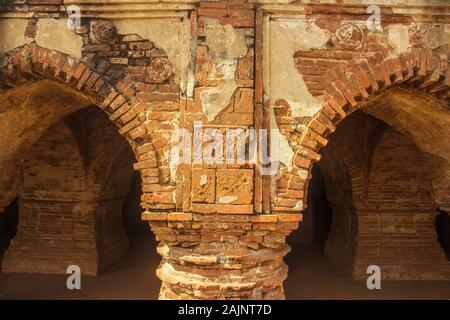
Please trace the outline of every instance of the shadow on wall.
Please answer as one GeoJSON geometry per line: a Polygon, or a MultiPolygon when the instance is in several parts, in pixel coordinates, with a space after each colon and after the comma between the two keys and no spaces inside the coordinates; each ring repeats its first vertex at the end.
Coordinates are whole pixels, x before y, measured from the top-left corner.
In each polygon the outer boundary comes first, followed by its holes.
{"type": "Polygon", "coordinates": [[[450,214],[444,211],[438,209],[438,213],[436,217],[435,223],[438,240],[448,260],[450,261],[450,214]]]}
{"type": "Polygon", "coordinates": [[[313,241],[320,249],[324,254],[325,244],[331,230],[333,215],[332,209],[327,198],[327,192],[324,179],[321,171],[318,165],[316,163],[312,170],[313,177],[311,185],[311,190],[309,193],[310,198],[309,203],[312,205],[313,241]]]}
{"type": "Polygon", "coordinates": [[[130,246],[132,250],[135,245],[138,238],[151,236],[150,228],[145,221],[141,220],[141,213],[143,210],[140,205],[140,199],[142,194],[141,189],[141,181],[140,174],[134,170],[132,178],[130,189],[122,206],[122,216],[125,230],[130,241],[130,246]]]}
{"type": "Polygon", "coordinates": [[[301,228],[298,232],[293,232],[289,238],[289,242],[292,247],[292,251],[295,252],[295,247],[304,244],[309,244],[313,246],[323,254],[324,252],[325,244],[330,232],[333,218],[333,212],[327,197],[327,190],[325,184],[324,178],[318,164],[317,163],[313,165],[311,180],[308,189],[307,201],[308,205],[303,214],[304,216],[301,228]]]}
{"type": "Polygon", "coordinates": [[[0,267],[1,265],[1,260],[6,249],[8,248],[11,241],[15,236],[17,232],[19,207],[18,202],[18,198],[15,198],[10,205],[5,208],[4,212],[0,213],[0,267]]]}

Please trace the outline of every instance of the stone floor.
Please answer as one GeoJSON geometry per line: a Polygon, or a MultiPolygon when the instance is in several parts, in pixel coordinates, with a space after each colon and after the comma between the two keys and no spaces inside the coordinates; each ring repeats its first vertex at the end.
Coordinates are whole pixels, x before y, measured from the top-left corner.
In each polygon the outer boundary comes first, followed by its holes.
{"type": "Polygon", "coordinates": [[[99,276],[95,277],[91,276],[84,276],[81,280],[81,290],[67,290],[66,283],[67,276],[63,275],[42,275],[20,274],[0,274],[0,299],[157,299],[160,285],[160,280],[155,276],[155,271],[160,261],[160,257],[156,251],[156,242],[151,238],[139,238],[132,241],[133,248],[130,252],[129,255],[99,276]]]}
{"type": "Polygon", "coordinates": [[[285,259],[290,269],[288,280],[285,281],[285,291],[287,299],[386,299],[390,300],[395,299],[433,299],[446,300],[450,299],[450,281],[381,281],[381,290],[371,290],[367,289],[365,281],[355,281],[342,275],[338,275],[326,258],[320,251],[313,246],[306,244],[301,244],[293,246],[292,250],[285,259]]]}
{"type": "MultiPolygon", "coordinates": [[[[127,257],[98,277],[82,277],[82,290],[68,290],[65,285],[67,277],[51,275],[6,274],[0,274],[0,299],[157,299],[160,283],[154,273],[160,260],[155,250],[156,243],[152,239],[146,238],[140,238],[134,240],[134,247],[127,257]]],[[[285,259],[290,267],[289,280],[285,282],[285,291],[288,299],[450,299],[450,281],[421,282],[417,281],[383,281],[381,290],[368,290],[363,282],[358,282],[336,275],[324,256],[310,245],[297,245],[285,259]]]]}

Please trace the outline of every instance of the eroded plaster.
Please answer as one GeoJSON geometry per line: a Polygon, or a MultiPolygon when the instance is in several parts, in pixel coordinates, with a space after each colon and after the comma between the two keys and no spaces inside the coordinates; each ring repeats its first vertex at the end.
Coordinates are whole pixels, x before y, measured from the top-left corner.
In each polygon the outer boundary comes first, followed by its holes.
{"type": "Polygon", "coordinates": [[[32,39],[25,36],[25,30],[28,24],[28,19],[0,19],[0,52],[7,52],[17,47],[19,47],[32,41],[32,39]]]}
{"type": "Polygon", "coordinates": [[[214,72],[220,80],[218,86],[204,90],[200,95],[202,106],[202,111],[207,117],[209,121],[213,121],[220,112],[228,106],[234,93],[238,86],[236,82],[235,75],[238,62],[238,58],[243,57],[247,54],[247,48],[244,34],[230,25],[221,25],[216,19],[205,19],[204,26],[205,26],[206,42],[209,58],[213,62],[214,72]]]}
{"type": "Polygon", "coordinates": [[[264,46],[269,47],[269,88],[266,88],[272,105],[278,100],[283,99],[291,106],[294,116],[311,116],[317,112],[321,104],[321,100],[312,96],[302,78],[301,74],[297,71],[293,57],[296,51],[324,48],[330,37],[330,33],[320,28],[312,21],[301,19],[279,19],[270,22],[269,31],[269,37],[265,37],[264,46]]]}
{"type": "Polygon", "coordinates": [[[143,39],[149,39],[164,50],[173,66],[174,72],[177,76],[180,82],[180,87],[183,92],[187,92],[187,96],[192,96],[193,88],[193,84],[191,80],[192,76],[192,57],[190,56],[193,38],[189,41],[185,41],[186,23],[189,21],[183,21],[178,18],[163,18],[159,19],[126,19],[113,21],[118,30],[119,34],[136,35],[143,39]]]}
{"type": "MultiPolygon", "coordinates": [[[[271,130],[278,129],[273,110],[273,106],[278,100],[283,99],[289,104],[292,109],[292,115],[297,116],[306,117],[314,115],[319,109],[321,105],[321,100],[311,95],[301,75],[296,68],[293,56],[296,51],[323,48],[331,36],[329,32],[318,27],[313,21],[309,21],[302,18],[294,19],[279,19],[267,22],[266,28],[269,32],[268,36],[264,37],[264,45],[267,49],[268,57],[264,56],[265,61],[264,65],[265,69],[265,78],[269,80],[266,82],[264,90],[270,101],[270,126],[271,130]]],[[[279,161],[289,168],[292,168],[292,161],[294,153],[287,140],[281,133],[277,133],[279,144],[274,160],[279,161]]]]}
{"type": "Polygon", "coordinates": [[[397,24],[387,26],[387,37],[389,45],[391,49],[390,54],[394,56],[399,56],[398,55],[407,51],[410,49],[410,41],[409,28],[407,25],[397,24]]]}
{"type": "Polygon", "coordinates": [[[66,19],[50,19],[46,18],[44,19],[40,19],[37,23],[36,43],[40,46],[46,48],[62,52],[74,57],[80,58],[82,50],[83,42],[82,37],[76,34],[72,29],[68,28],[66,19]]]}

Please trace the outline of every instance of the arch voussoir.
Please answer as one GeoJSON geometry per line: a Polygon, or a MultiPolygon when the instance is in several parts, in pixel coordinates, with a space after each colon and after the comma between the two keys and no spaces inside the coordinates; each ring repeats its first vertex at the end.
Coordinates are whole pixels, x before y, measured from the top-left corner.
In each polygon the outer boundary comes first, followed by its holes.
{"type": "Polygon", "coordinates": [[[297,183],[301,183],[305,203],[309,179],[311,175],[312,164],[320,160],[320,149],[325,146],[328,140],[327,136],[334,132],[336,125],[351,113],[359,108],[362,101],[369,100],[381,91],[396,86],[411,88],[418,91],[425,91],[436,95],[440,99],[448,99],[450,95],[450,71],[448,67],[448,57],[442,54],[436,55],[427,50],[414,49],[395,57],[387,57],[379,52],[370,57],[353,61],[344,67],[338,66],[328,71],[325,75],[327,82],[324,87],[324,102],[316,113],[309,121],[306,126],[299,131],[300,136],[296,141],[295,152],[292,162],[292,169],[281,174],[277,182],[276,196],[274,202],[274,211],[280,208],[279,204],[283,204],[282,211],[295,211],[299,209],[293,204],[299,198],[289,197],[296,189],[291,187],[297,183]],[[308,172],[303,179],[293,180],[293,172],[297,172],[304,169],[308,172]]]}
{"type": "MultiPolygon", "coordinates": [[[[161,176],[156,153],[153,147],[152,135],[145,126],[146,117],[144,111],[134,103],[134,97],[120,89],[90,67],[87,63],[63,53],[39,46],[34,41],[19,48],[14,49],[2,55],[0,63],[0,81],[7,86],[12,87],[40,80],[51,80],[66,85],[83,94],[94,104],[98,106],[107,114],[109,118],[118,128],[118,132],[128,140],[135,153],[136,160],[135,169],[142,173],[143,189],[154,189],[162,183],[161,176]]],[[[158,208],[157,201],[146,202],[144,197],[142,204],[145,210],[155,204],[158,208]]],[[[5,199],[0,202],[0,207],[5,207],[10,203],[10,199],[5,199]]],[[[165,207],[173,208],[173,205],[166,204],[165,207]]],[[[170,194],[170,203],[174,199],[170,194]]]]}
{"type": "MultiPolygon", "coordinates": [[[[66,84],[85,95],[95,104],[102,108],[108,115],[113,122],[121,129],[138,117],[136,112],[132,111],[131,103],[131,99],[118,90],[97,72],[91,68],[85,63],[70,56],[64,53],[41,47],[34,42],[8,52],[5,56],[6,62],[3,62],[4,66],[2,69],[2,80],[10,84],[17,84],[17,75],[20,75],[26,79],[50,79],[61,83],[66,84]]],[[[134,126],[129,126],[122,130],[122,133],[126,133],[131,130],[134,126]]],[[[141,122],[134,122],[135,126],[141,122]]]]}

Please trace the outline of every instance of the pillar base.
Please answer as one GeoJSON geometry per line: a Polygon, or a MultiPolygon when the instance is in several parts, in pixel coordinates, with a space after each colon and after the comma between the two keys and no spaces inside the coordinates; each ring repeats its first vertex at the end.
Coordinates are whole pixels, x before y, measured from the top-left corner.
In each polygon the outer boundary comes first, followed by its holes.
{"type": "MultiPolygon", "coordinates": [[[[287,278],[288,268],[282,258],[290,251],[290,247],[285,243],[279,247],[271,249],[267,248],[257,250],[237,248],[230,248],[206,254],[201,254],[194,249],[189,248],[171,247],[162,242],[158,247],[158,252],[164,258],[157,271],[157,275],[163,282],[160,293],[159,299],[177,300],[182,299],[220,300],[233,299],[263,299],[272,300],[285,298],[282,282],[287,278]]],[[[211,249],[216,245],[210,242],[211,249]]]]}
{"type": "Polygon", "coordinates": [[[231,299],[284,299],[283,281],[287,278],[288,268],[282,258],[291,250],[285,239],[293,230],[297,229],[302,218],[302,214],[208,214],[177,212],[170,213],[145,211],[141,217],[147,220],[159,243],[157,251],[162,257],[162,261],[157,271],[157,276],[163,281],[159,299],[216,299],[220,300],[231,299]]]}

